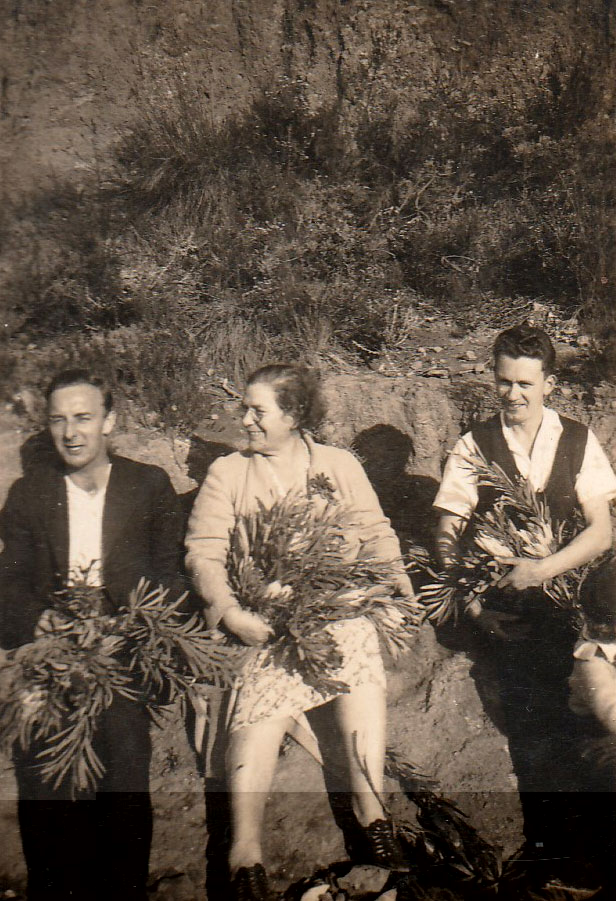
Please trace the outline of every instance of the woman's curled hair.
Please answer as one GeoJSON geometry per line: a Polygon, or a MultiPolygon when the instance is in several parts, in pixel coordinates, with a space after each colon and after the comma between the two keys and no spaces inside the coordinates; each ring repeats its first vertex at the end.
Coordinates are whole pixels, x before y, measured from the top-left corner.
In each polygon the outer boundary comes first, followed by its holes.
{"type": "Polygon", "coordinates": [[[319,374],[313,369],[297,364],[276,363],[261,367],[250,375],[247,382],[248,386],[258,383],[268,384],[272,387],[278,404],[283,412],[293,417],[299,429],[313,431],[319,426],[325,415],[325,406],[319,374]]]}

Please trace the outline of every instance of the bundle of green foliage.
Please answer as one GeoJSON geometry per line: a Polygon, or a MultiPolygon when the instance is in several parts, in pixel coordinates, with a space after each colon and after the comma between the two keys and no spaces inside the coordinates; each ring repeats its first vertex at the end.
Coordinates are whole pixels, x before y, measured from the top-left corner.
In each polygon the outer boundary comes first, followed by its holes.
{"type": "Polygon", "coordinates": [[[143,579],[131,594],[127,605],[112,615],[104,612],[103,592],[81,581],[54,595],[51,622],[33,641],[4,654],[0,664],[0,745],[8,751],[16,741],[26,748],[33,744],[40,748],[41,777],[57,786],[67,779],[73,793],[95,788],[105,769],[96,753],[94,739],[100,713],[111,705],[115,694],[144,703],[159,726],[164,708],[180,697],[184,702],[186,691],[196,683],[232,686],[238,654],[213,638],[196,615],[185,617],[180,610],[185,595],[172,601],[163,587],[152,588],[143,579]]]}
{"type": "Polygon", "coordinates": [[[373,622],[390,652],[396,656],[408,646],[420,623],[419,609],[413,601],[396,594],[396,581],[400,574],[400,560],[383,563],[367,557],[350,558],[344,532],[348,530],[348,514],[333,500],[333,488],[324,475],[317,475],[310,481],[308,498],[292,492],[268,508],[260,504],[256,512],[240,517],[231,536],[227,565],[230,584],[242,606],[260,615],[273,628],[273,636],[266,648],[266,662],[272,661],[293,673],[297,672],[309,684],[322,693],[348,690],[348,686],[336,679],[336,671],[342,664],[342,657],[330,628],[341,621],[364,616],[373,622]]]}
{"type": "MultiPolygon", "coordinates": [[[[479,452],[466,458],[467,465],[477,474],[478,484],[497,491],[497,500],[491,509],[474,517],[473,524],[462,536],[460,557],[454,565],[444,570],[439,570],[424,548],[415,547],[409,553],[412,568],[426,575],[427,579],[419,590],[419,600],[424,606],[428,619],[439,624],[467,609],[477,601],[484,603],[487,595],[509,571],[509,566],[503,563],[503,559],[517,557],[542,558],[554,553],[571,539],[583,526],[581,520],[570,525],[553,521],[548,506],[535,492],[527,480],[521,477],[513,481],[497,464],[488,462],[479,452]]],[[[580,628],[583,622],[583,611],[580,602],[581,588],[590,571],[600,566],[606,558],[604,554],[593,562],[558,575],[542,586],[544,594],[580,628]]]]}

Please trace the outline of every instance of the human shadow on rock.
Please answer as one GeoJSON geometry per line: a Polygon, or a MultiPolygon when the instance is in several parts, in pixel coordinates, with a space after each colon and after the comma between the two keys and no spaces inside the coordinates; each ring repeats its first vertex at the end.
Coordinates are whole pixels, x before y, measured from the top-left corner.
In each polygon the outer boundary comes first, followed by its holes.
{"type": "Polygon", "coordinates": [[[380,424],[364,430],[355,437],[352,447],[361,460],[368,477],[376,492],[384,512],[389,519],[400,540],[403,552],[413,544],[420,545],[432,552],[434,543],[434,528],[436,519],[432,506],[438,487],[437,479],[425,475],[407,474],[406,467],[414,451],[411,437],[390,424],[380,424]]]}
{"type": "Polygon", "coordinates": [[[194,504],[195,499],[211,465],[216,459],[234,452],[237,448],[229,442],[222,440],[212,440],[195,435],[191,437],[187,461],[187,475],[197,483],[196,487],[181,495],[181,500],[187,521],[194,504]]]}

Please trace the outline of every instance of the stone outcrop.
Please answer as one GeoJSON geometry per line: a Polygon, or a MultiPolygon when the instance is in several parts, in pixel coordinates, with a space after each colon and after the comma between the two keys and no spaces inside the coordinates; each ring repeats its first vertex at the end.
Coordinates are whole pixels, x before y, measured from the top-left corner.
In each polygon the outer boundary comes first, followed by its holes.
{"type": "Polygon", "coordinates": [[[334,375],[326,380],[326,394],[328,405],[328,416],[323,432],[325,438],[354,448],[364,460],[377,462],[385,479],[400,472],[440,479],[442,461],[446,450],[450,448],[458,433],[457,425],[459,414],[445,392],[427,383],[405,378],[390,378],[374,374],[370,375],[334,375]]]}

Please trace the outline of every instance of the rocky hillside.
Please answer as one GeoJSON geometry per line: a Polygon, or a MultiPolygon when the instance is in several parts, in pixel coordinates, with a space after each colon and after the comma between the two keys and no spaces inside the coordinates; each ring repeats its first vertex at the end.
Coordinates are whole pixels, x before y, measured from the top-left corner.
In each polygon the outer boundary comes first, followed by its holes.
{"type": "MultiPolygon", "coordinates": [[[[504,734],[499,729],[498,703],[491,685],[491,676],[472,636],[437,635],[427,625],[417,638],[414,649],[397,664],[389,663],[389,747],[424,774],[436,778],[441,792],[456,800],[482,835],[508,857],[521,843],[521,821],[515,777],[504,734]]],[[[416,381],[374,374],[329,376],[326,386],[330,412],[324,429],[329,440],[355,447],[403,541],[427,542],[434,520],[430,509],[443,457],[457,435],[462,414],[439,378],[416,381]]],[[[225,820],[224,800],[217,782],[210,783],[205,797],[200,760],[192,748],[192,725],[177,710],[167,729],[155,732],[156,749],[151,775],[155,807],[155,834],[152,858],[152,897],[158,900],[197,901],[207,877],[212,900],[221,864],[215,844],[225,820]],[[205,847],[208,836],[213,838],[205,868],[205,847]]],[[[344,843],[328,803],[321,769],[303,749],[289,745],[280,761],[267,810],[267,864],[279,890],[345,856],[344,843]]],[[[212,456],[241,442],[236,404],[229,400],[214,419],[207,419],[190,439],[169,439],[154,430],[134,427],[114,438],[117,450],[132,457],[164,466],[188,503],[212,456]]],[[[4,843],[0,866],[0,885],[18,892],[24,878],[16,816],[15,787],[8,759],[0,764],[0,820],[4,843]]],[[[0,444],[5,461],[0,484],[0,503],[20,468],[20,449],[29,434],[14,415],[4,414],[0,422],[0,444]]],[[[391,807],[397,819],[414,819],[415,809],[401,794],[398,782],[388,780],[391,807]]],[[[616,453],[610,442],[612,415],[598,409],[591,415],[595,427],[607,439],[613,460],[616,453]]],[[[561,396],[559,405],[588,419],[574,398],[561,396]]],[[[489,375],[467,385],[467,390],[482,391],[487,404],[489,375]]]]}

